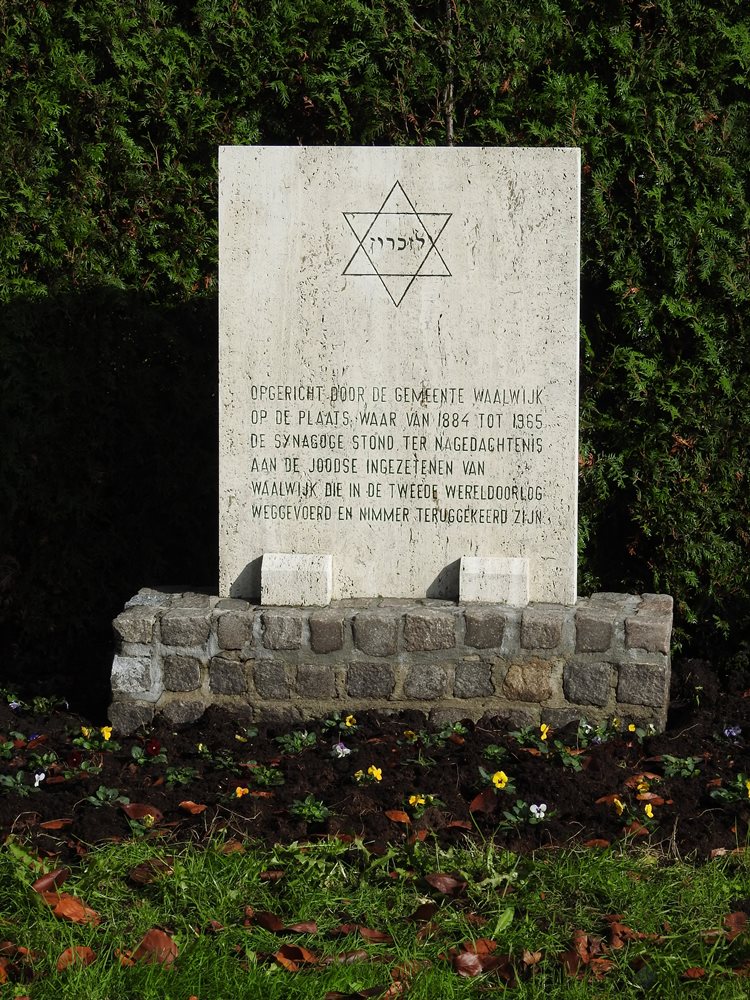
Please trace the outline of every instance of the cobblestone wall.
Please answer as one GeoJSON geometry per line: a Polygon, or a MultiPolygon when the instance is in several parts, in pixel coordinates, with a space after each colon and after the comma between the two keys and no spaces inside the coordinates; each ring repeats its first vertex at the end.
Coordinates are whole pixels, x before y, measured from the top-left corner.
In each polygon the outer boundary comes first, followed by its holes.
{"type": "Polygon", "coordinates": [[[421,709],[437,721],[492,715],[508,716],[516,724],[548,723],[555,727],[582,716],[593,722],[615,717],[664,728],[668,700],[673,599],[665,595],[594,594],[571,607],[541,604],[516,609],[498,605],[466,605],[434,600],[357,600],[337,602],[323,609],[253,607],[245,601],[143,588],[114,622],[118,645],[113,664],[110,721],[121,732],[130,732],[160,713],[176,724],[197,720],[211,703],[230,707],[244,715],[314,719],[332,711],[421,709]]]}

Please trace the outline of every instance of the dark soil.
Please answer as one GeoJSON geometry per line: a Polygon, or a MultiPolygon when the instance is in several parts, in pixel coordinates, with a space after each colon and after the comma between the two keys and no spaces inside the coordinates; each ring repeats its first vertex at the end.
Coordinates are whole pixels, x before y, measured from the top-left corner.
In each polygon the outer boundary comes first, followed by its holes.
{"type": "Polygon", "coordinates": [[[127,739],[113,733],[107,742],[96,727],[86,739],[80,729],[87,724],[62,708],[36,715],[27,707],[0,706],[0,837],[12,834],[43,854],[67,864],[99,842],[139,835],[201,842],[220,830],[228,837],[247,837],[270,843],[333,835],[362,839],[377,851],[388,843],[435,837],[442,846],[471,837],[488,837],[517,852],[537,847],[647,840],[674,856],[702,858],[747,845],[750,809],[750,692],[725,693],[705,664],[695,663],[681,674],[665,734],[644,736],[628,731],[626,718],[599,743],[591,732],[580,741],[574,724],[542,738],[537,728],[520,741],[500,718],[464,723],[463,731],[427,732],[425,719],[413,712],[387,718],[358,712],[355,727],[326,728],[321,720],[307,724],[306,732],[315,734],[316,745],[292,754],[275,739],[291,730],[260,726],[255,734],[227,713],[211,708],[199,723],[178,729],[161,722],[151,731],[127,739]],[[289,808],[311,794],[332,812],[323,823],[308,823],[289,808]],[[497,790],[479,773],[482,767],[489,776],[503,770],[516,790],[497,790]],[[547,804],[546,821],[530,825],[529,805],[547,804]],[[695,760],[682,766],[691,776],[672,774],[667,756],[695,760]],[[420,817],[408,800],[411,795],[434,796],[420,817]],[[266,784],[260,766],[277,768],[284,784],[266,784]],[[375,765],[383,779],[356,781],[354,774],[375,765]],[[353,752],[338,759],[331,748],[340,739],[353,752]],[[513,824],[507,816],[519,801],[523,821],[513,824]],[[489,745],[502,748],[500,759],[485,756],[489,745]],[[94,806],[98,789],[107,803],[94,806]],[[8,781],[20,782],[22,795],[8,781]],[[643,812],[650,803],[653,819],[643,812]]]}

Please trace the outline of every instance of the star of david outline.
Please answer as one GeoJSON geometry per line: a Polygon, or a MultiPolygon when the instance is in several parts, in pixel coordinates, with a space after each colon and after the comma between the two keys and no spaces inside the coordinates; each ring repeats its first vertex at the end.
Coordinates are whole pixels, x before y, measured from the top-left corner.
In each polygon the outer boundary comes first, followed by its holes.
{"type": "Polygon", "coordinates": [[[451,272],[436,244],[454,213],[425,212],[418,211],[400,183],[397,179],[376,212],[343,212],[344,217],[358,244],[342,272],[343,276],[378,277],[394,305],[397,309],[417,277],[452,277],[451,272]],[[381,272],[364,244],[376,223],[384,216],[414,217],[429,241],[418,267],[413,271],[393,271],[381,272]],[[402,197],[409,207],[410,211],[385,211],[395,192],[395,201],[402,197]],[[361,217],[371,220],[364,233],[360,236],[352,221],[361,217]],[[369,270],[351,269],[364,266],[356,263],[362,253],[369,263],[369,270]],[[399,288],[397,283],[391,281],[392,289],[386,279],[405,278],[410,279],[403,288],[399,288]],[[443,220],[438,229],[431,231],[424,221],[429,218],[431,226],[443,220]],[[431,256],[434,262],[433,268],[426,268],[431,256]]]}

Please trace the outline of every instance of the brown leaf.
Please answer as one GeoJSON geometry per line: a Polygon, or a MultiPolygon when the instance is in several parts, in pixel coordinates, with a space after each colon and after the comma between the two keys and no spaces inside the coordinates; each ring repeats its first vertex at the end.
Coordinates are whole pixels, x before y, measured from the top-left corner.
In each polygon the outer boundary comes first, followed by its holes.
{"type": "Polygon", "coordinates": [[[624,831],[631,836],[636,837],[642,837],[649,836],[650,832],[648,828],[635,819],[625,827],[624,831]]]}
{"type": "Polygon", "coordinates": [[[316,956],[311,952],[299,945],[284,944],[272,957],[281,965],[289,971],[298,971],[300,964],[315,964],[317,960],[316,956]]]}
{"type": "Polygon", "coordinates": [[[370,957],[370,953],[363,949],[349,951],[340,953],[337,955],[323,957],[320,962],[321,966],[326,966],[334,964],[349,964],[361,961],[368,961],[370,957]]]}
{"type": "Polygon", "coordinates": [[[537,748],[533,747],[517,747],[516,749],[522,752],[524,752],[532,756],[538,757],[543,755],[543,752],[537,748]]]}
{"type": "Polygon", "coordinates": [[[651,772],[639,772],[627,778],[624,783],[628,788],[637,788],[638,785],[644,782],[661,780],[661,775],[651,772]]]}
{"type": "Polygon", "coordinates": [[[411,922],[424,922],[431,919],[440,908],[439,904],[434,902],[428,902],[419,905],[415,911],[406,919],[411,922]]]}
{"type": "Polygon", "coordinates": [[[423,842],[427,838],[429,831],[426,829],[419,829],[409,837],[407,843],[411,845],[417,842],[423,842]]]}
{"type": "Polygon", "coordinates": [[[147,816],[153,817],[153,821],[157,822],[163,819],[163,815],[159,809],[153,806],[143,803],[126,803],[121,805],[121,808],[128,818],[135,821],[139,821],[144,820],[147,816]]]}
{"type": "Polygon", "coordinates": [[[66,893],[48,892],[41,892],[40,894],[46,903],[53,908],[53,913],[57,916],[71,921],[75,923],[99,925],[101,919],[99,914],[90,908],[78,898],[66,893]]]}
{"type": "Polygon", "coordinates": [[[453,820],[447,824],[445,828],[450,829],[456,828],[457,829],[471,830],[474,828],[472,823],[466,820],[453,820]]]}
{"type": "Polygon", "coordinates": [[[723,922],[727,930],[726,937],[728,941],[732,941],[747,929],[748,919],[748,914],[743,911],[738,911],[732,913],[725,917],[723,922]]]}
{"type": "Polygon", "coordinates": [[[621,796],[620,793],[614,793],[606,795],[600,797],[595,800],[595,804],[613,804],[617,800],[621,800],[621,796]]]}
{"type": "Polygon", "coordinates": [[[648,792],[640,793],[636,796],[636,800],[649,802],[656,806],[661,806],[665,804],[666,800],[662,797],[654,793],[648,792]]]}
{"type": "Polygon", "coordinates": [[[128,873],[128,878],[133,884],[140,885],[145,885],[153,883],[160,875],[173,875],[172,858],[161,860],[163,859],[154,858],[133,867],[128,873]]]}
{"type": "Polygon", "coordinates": [[[95,960],[96,956],[92,949],[86,946],[74,946],[64,950],[58,959],[56,967],[58,972],[62,971],[71,965],[76,964],[84,966],[88,966],[95,960]]]}
{"type": "Polygon", "coordinates": [[[285,929],[286,931],[298,933],[305,933],[316,934],[318,930],[317,925],[315,921],[304,921],[288,925],[285,929]]]}
{"type": "Polygon", "coordinates": [[[50,892],[64,883],[70,875],[70,869],[63,867],[37,878],[32,885],[32,889],[38,893],[50,892]]]}
{"type": "Polygon", "coordinates": [[[527,966],[533,966],[540,962],[542,958],[542,951],[529,952],[528,950],[524,949],[522,953],[522,961],[527,966]]]}
{"type": "Polygon", "coordinates": [[[683,972],[681,978],[688,980],[695,980],[700,979],[706,976],[706,970],[700,967],[690,967],[683,972]]]}
{"type": "Polygon", "coordinates": [[[58,830],[63,828],[72,824],[73,820],[72,818],[61,818],[59,819],[51,820],[40,823],[39,825],[41,829],[52,830],[58,830]]]}
{"type": "Polygon", "coordinates": [[[592,839],[585,841],[582,846],[589,848],[600,848],[604,849],[610,846],[610,842],[608,840],[600,838],[592,838],[592,839]]]}
{"type": "Polygon", "coordinates": [[[600,957],[595,957],[589,963],[588,968],[595,979],[602,979],[615,965],[614,961],[608,958],[600,957]]]}
{"type": "Polygon", "coordinates": [[[461,946],[461,950],[478,955],[487,955],[495,951],[498,943],[490,939],[478,939],[474,941],[464,942],[461,946]]]}
{"type": "Polygon", "coordinates": [[[366,940],[375,943],[392,943],[393,941],[392,937],[385,932],[359,925],[358,930],[359,934],[366,940]]]}
{"type": "Polygon", "coordinates": [[[497,798],[493,786],[487,786],[472,799],[468,806],[470,813],[479,812],[490,812],[494,810],[497,804],[497,798]]]}
{"type": "Polygon", "coordinates": [[[385,816],[394,822],[405,824],[411,824],[411,818],[404,810],[385,810],[385,816]]]}
{"type": "Polygon", "coordinates": [[[174,961],[178,954],[178,947],[171,937],[163,931],[157,928],[152,928],[146,933],[132,956],[133,960],[151,964],[171,965],[174,961]]]}
{"type": "Polygon", "coordinates": [[[449,874],[439,873],[429,875],[425,876],[425,880],[428,884],[439,892],[448,895],[456,896],[464,892],[467,887],[466,881],[449,874]]]}
{"type": "Polygon", "coordinates": [[[259,873],[258,877],[260,881],[265,881],[276,882],[281,880],[285,874],[283,870],[270,870],[259,873]]]}
{"type": "Polygon", "coordinates": [[[235,839],[230,839],[223,844],[219,849],[220,854],[229,855],[235,853],[245,853],[245,848],[242,843],[235,839]]]}
{"type": "Polygon", "coordinates": [[[179,803],[179,808],[183,811],[191,815],[198,815],[205,811],[207,807],[205,804],[200,804],[190,800],[186,800],[179,803]]]}
{"type": "Polygon", "coordinates": [[[482,962],[479,956],[470,952],[463,951],[454,956],[452,963],[454,971],[464,977],[473,977],[482,973],[482,962]]]}

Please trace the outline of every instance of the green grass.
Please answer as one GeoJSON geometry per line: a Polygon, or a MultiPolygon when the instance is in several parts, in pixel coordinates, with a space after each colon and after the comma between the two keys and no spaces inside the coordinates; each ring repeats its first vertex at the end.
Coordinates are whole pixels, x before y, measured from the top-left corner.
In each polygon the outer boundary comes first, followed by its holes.
{"type": "Polygon", "coordinates": [[[520,998],[678,997],[746,998],[750,981],[732,972],[750,959],[750,934],[746,930],[730,942],[724,934],[710,935],[750,892],[748,855],[725,856],[699,866],[666,860],[646,851],[550,851],[523,858],[494,848],[492,844],[442,851],[426,843],[376,856],[361,845],[336,842],[268,848],[245,843],[243,852],[224,854],[218,838],[208,848],[178,847],[142,840],[94,849],[59,890],[77,896],[102,916],[99,926],[75,924],[54,916],[50,907],[30,887],[35,875],[8,845],[0,852],[0,938],[35,951],[30,981],[0,985],[0,998],[27,995],[34,1000],[171,1000],[219,1000],[226,997],[323,998],[329,990],[348,994],[391,981],[390,970],[408,960],[422,962],[404,994],[415,1000],[474,997],[502,989],[502,981],[490,974],[463,979],[450,966],[449,950],[481,937],[497,940],[497,954],[510,953],[521,970],[523,950],[542,953],[533,976],[526,970],[508,994],[520,998]],[[571,947],[576,930],[608,940],[606,916],[614,913],[634,931],[660,938],[632,940],[620,949],[602,953],[615,964],[600,980],[567,976],[559,956],[571,947]],[[180,951],[174,966],[120,964],[118,952],[134,951],[146,932],[154,926],[170,931],[180,951]],[[360,948],[368,959],[289,972],[269,958],[284,942],[302,945],[323,961],[360,948]],[[247,908],[275,913],[286,923],[316,920],[317,934],[272,933],[254,924],[243,926],[247,908]],[[170,869],[147,885],[134,885],[127,876],[132,867],[154,858],[171,858],[170,869]],[[456,897],[443,897],[422,880],[435,872],[454,872],[468,883],[456,897]],[[97,954],[93,965],[56,972],[57,959],[67,947],[88,946],[97,954]],[[392,935],[393,943],[372,943],[355,934],[335,938],[327,932],[342,923],[357,923],[392,935]],[[429,898],[441,902],[430,933],[408,917],[429,898]],[[690,966],[705,969],[703,978],[689,982],[681,978],[690,966]],[[273,883],[259,877],[265,870],[283,870],[284,877],[273,883]],[[224,928],[214,933],[204,933],[213,920],[224,928]]]}

